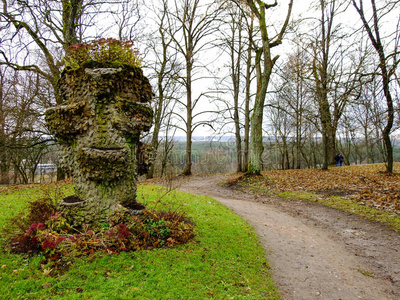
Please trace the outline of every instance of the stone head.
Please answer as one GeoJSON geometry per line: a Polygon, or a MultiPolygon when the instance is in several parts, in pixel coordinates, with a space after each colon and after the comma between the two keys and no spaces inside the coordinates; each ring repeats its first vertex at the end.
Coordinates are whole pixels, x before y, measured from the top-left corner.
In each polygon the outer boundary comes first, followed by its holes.
{"type": "Polygon", "coordinates": [[[136,192],[137,150],[140,144],[139,139],[142,132],[150,129],[152,122],[153,113],[150,103],[153,94],[148,79],[144,77],[140,68],[136,67],[125,67],[123,68],[106,68],[67,70],[63,72],[60,80],[58,93],[63,100],[62,104],[46,111],[46,118],[47,126],[52,134],[57,138],[62,148],[63,153],[61,163],[64,168],[70,169],[73,173],[76,196],[82,199],[103,199],[107,202],[128,203],[134,201],[136,192]]]}
{"type": "Polygon", "coordinates": [[[152,96],[151,87],[147,80],[142,74],[140,69],[134,68],[128,70],[120,68],[99,68],[73,71],[64,73],[59,86],[59,92],[63,99],[62,105],[49,109],[46,113],[46,119],[48,127],[61,144],[70,149],[66,156],[75,156],[66,159],[66,163],[70,166],[75,162],[84,176],[92,180],[112,180],[132,171],[127,166],[135,162],[135,155],[132,151],[138,145],[140,134],[144,131],[148,131],[152,123],[152,110],[149,104],[152,96]]]}

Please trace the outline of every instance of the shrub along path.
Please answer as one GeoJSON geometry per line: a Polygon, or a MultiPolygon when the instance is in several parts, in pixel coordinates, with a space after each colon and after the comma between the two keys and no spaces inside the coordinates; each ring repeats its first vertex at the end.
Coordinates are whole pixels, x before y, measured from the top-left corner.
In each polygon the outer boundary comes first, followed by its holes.
{"type": "Polygon", "coordinates": [[[286,200],[277,197],[252,195],[220,186],[221,182],[232,179],[228,176],[194,176],[187,179],[180,177],[173,183],[181,191],[211,196],[233,210],[251,224],[259,235],[271,267],[271,274],[277,285],[283,299],[400,299],[400,235],[383,225],[365,220],[355,215],[316,204],[295,200],[286,200]]]}

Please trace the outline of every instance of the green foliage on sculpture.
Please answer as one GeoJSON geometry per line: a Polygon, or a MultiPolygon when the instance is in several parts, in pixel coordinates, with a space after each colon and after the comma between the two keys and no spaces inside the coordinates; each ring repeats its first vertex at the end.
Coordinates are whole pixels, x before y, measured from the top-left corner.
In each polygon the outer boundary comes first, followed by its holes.
{"type": "Polygon", "coordinates": [[[110,38],[106,39],[101,39],[86,43],[79,43],[68,47],[67,54],[64,59],[64,61],[66,68],[74,69],[83,68],[94,68],[98,67],[107,68],[116,68],[126,66],[137,67],[141,67],[141,59],[138,50],[133,48],[134,44],[130,41],[123,41],[110,38]]]}

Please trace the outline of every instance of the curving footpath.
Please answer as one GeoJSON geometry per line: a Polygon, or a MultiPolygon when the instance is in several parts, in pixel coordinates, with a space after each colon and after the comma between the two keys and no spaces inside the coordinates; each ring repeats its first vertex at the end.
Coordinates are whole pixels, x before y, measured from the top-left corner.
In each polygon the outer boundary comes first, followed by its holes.
{"type": "Polygon", "coordinates": [[[345,300],[360,299],[370,300],[393,299],[400,299],[400,235],[378,224],[367,221],[347,213],[317,205],[296,201],[287,201],[276,198],[264,198],[218,186],[229,176],[193,176],[187,179],[179,178],[174,183],[180,191],[211,196],[232,210],[251,224],[260,237],[260,242],[264,248],[271,267],[270,271],[283,299],[325,299],[345,300]]]}

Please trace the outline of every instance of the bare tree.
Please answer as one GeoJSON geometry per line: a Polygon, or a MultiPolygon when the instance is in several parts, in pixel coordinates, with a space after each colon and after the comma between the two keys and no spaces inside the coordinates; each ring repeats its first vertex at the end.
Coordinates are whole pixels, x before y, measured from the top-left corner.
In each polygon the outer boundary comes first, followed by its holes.
{"type": "Polygon", "coordinates": [[[11,85],[7,81],[7,68],[0,66],[0,183],[9,183],[9,167],[10,169],[7,147],[8,134],[7,129],[8,117],[9,113],[8,100],[9,90],[11,89],[11,85]]]}
{"type": "MultiPolygon", "coordinates": [[[[151,142],[150,144],[156,156],[160,141],[159,136],[164,121],[170,120],[170,116],[166,116],[171,113],[168,109],[172,101],[176,98],[180,88],[178,84],[177,78],[181,68],[177,58],[177,54],[172,47],[173,39],[168,33],[167,20],[168,9],[167,0],[161,0],[161,5],[153,6],[152,10],[157,13],[154,20],[157,25],[157,30],[153,32],[150,38],[150,44],[149,48],[155,59],[153,62],[148,62],[148,67],[152,70],[156,84],[155,88],[156,94],[154,106],[155,116],[151,142]],[[161,6],[161,9],[156,8],[161,6]]],[[[166,157],[170,149],[171,144],[168,140],[168,136],[166,136],[162,154],[162,174],[166,165],[166,157]]],[[[155,166],[154,163],[147,174],[147,178],[153,178],[155,166]]],[[[165,122],[167,126],[171,126],[170,122],[165,122]]],[[[169,132],[168,128],[164,131],[169,132]]]]}
{"type": "Polygon", "coordinates": [[[329,165],[334,163],[334,158],[336,154],[336,133],[347,104],[354,98],[358,96],[361,85],[359,81],[359,71],[363,62],[363,57],[357,57],[358,51],[353,51],[354,43],[349,42],[349,36],[342,31],[342,24],[337,22],[339,14],[346,10],[347,4],[339,0],[319,0],[317,9],[321,14],[313,37],[310,46],[311,51],[310,56],[312,60],[311,66],[314,95],[314,98],[318,108],[318,118],[320,122],[322,138],[324,158],[322,166],[322,170],[327,170],[329,165]]]}
{"type": "Polygon", "coordinates": [[[245,117],[244,126],[244,136],[243,167],[243,171],[246,172],[248,171],[249,160],[250,130],[250,118],[251,110],[250,112],[251,90],[251,86],[253,69],[252,64],[252,49],[254,29],[254,14],[250,14],[250,23],[247,27],[247,35],[249,39],[247,47],[246,60],[245,85],[245,100],[244,119],[245,117]]]}
{"type": "Polygon", "coordinates": [[[367,163],[373,163],[383,161],[384,152],[382,147],[381,134],[382,131],[385,126],[384,122],[385,110],[385,101],[383,96],[380,92],[380,81],[379,83],[376,76],[374,76],[371,81],[364,83],[359,99],[351,104],[352,110],[351,112],[359,130],[358,129],[358,134],[363,137],[364,159],[367,163]]]}
{"type": "Polygon", "coordinates": [[[217,46],[225,56],[226,54],[227,60],[223,67],[227,74],[221,78],[217,78],[216,91],[218,102],[223,102],[224,108],[218,107],[220,127],[220,131],[223,131],[227,126],[229,133],[233,132],[235,136],[236,158],[236,172],[242,172],[244,168],[243,141],[242,140],[243,118],[245,113],[245,102],[243,90],[246,68],[246,50],[249,44],[249,38],[247,35],[248,31],[247,14],[244,10],[229,1],[225,3],[225,12],[222,16],[222,20],[218,32],[220,36],[217,46]]]}
{"type": "Polygon", "coordinates": [[[78,26],[82,13],[82,1],[63,1],[59,4],[55,1],[35,1],[31,2],[13,1],[12,2],[3,0],[2,10],[0,13],[1,23],[1,27],[3,35],[1,52],[3,59],[0,63],[10,66],[16,70],[31,71],[39,74],[48,80],[53,86],[55,90],[60,73],[61,62],[60,49],[54,46],[54,43],[65,50],[69,46],[78,42],[78,26]],[[36,49],[40,50],[40,56],[33,55],[36,49]],[[44,64],[41,64],[42,60],[39,58],[43,58],[44,64]]]}
{"type": "Polygon", "coordinates": [[[255,100],[253,113],[251,119],[250,149],[251,148],[249,164],[247,174],[256,175],[260,174],[262,166],[263,140],[263,131],[262,129],[265,98],[273,68],[279,56],[273,56],[270,49],[280,44],[281,44],[285,32],[288,25],[292,9],[293,0],[290,0],[286,17],[281,29],[275,37],[270,37],[269,32],[268,33],[269,27],[267,23],[266,11],[277,6],[278,4],[276,0],[272,4],[268,4],[260,0],[245,0],[244,2],[249,6],[252,12],[259,23],[261,39],[261,45],[258,47],[254,45],[256,48],[256,54],[255,63],[257,78],[257,92],[255,100]]]}
{"type": "Polygon", "coordinates": [[[274,138],[274,142],[277,147],[279,151],[280,157],[280,165],[281,169],[291,169],[290,148],[291,144],[290,137],[293,136],[293,128],[294,128],[291,116],[285,110],[279,106],[270,110],[271,111],[269,119],[271,120],[273,127],[274,138]]]}
{"type": "Polygon", "coordinates": [[[144,25],[141,24],[142,18],[140,9],[139,0],[126,0],[118,2],[119,5],[114,5],[118,3],[111,3],[113,6],[108,9],[111,15],[117,28],[117,35],[119,40],[129,40],[134,41],[137,43],[142,41],[145,36],[144,31],[144,25]]]}
{"type": "Polygon", "coordinates": [[[53,0],[47,1],[40,0],[26,1],[9,1],[3,0],[0,13],[1,47],[0,52],[1,56],[0,64],[9,66],[19,71],[31,71],[37,73],[50,82],[54,90],[57,103],[61,101],[57,93],[57,82],[60,76],[63,56],[68,47],[82,41],[84,37],[91,34],[85,32],[97,23],[103,7],[109,4],[117,4],[121,2],[116,0],[75,0],[57,1],[53,0]]]}
{"type": "Polygon", "coordinates": [[[244,44],[242,35],[244,19],[244,16],[239,9],[236,14],[234,11],[230,14],[229,28],[230,26],[230,40],[228,41],[228,45],[230,57],[230,76],[232,81],[233,95],[233,116],[235,128],[236,152],[237,166],[236,171],[239,172],[243,171],[242,154],[242,143],[239,113],[239,96],[240,92],[241,72],[242,53],[244,49],[244,44]]]}
{"type": "Polygon", "coordinates": [[[185,66],[185,74],[179,78],[186,91],[186,102],[180,101],[186,111],[186,117],[179,116],[185,124],[186,140],[186,157],[185,166],[182,175],[191,175],[192,159],[192,134],[195,128],[203,123],[194,123],[193,120],[196,116],[205,112],[194,114],[195,107],[202,98],[202,94],[195,98],[193,94],[193,81],[200,79],[194,76],[194,71],[199,65],[198,56],[208,45],[208,38],[215,32],[216,28],[215,21],[220,11],[219,7],[215,2],[203,4],[200,4],[200,0],[174,0],[173,5],[173,9],[169,8],[168,20],[169,20],[168,26],[170,35],[173,38],[176,49],[183,58],[185,66]]]}
{"type": "Polygon", "coordinates": [[[23,75],[9,68],[1,67],[0,78],[1,87],[0,91],[0,144],[1,176],[5,183],[9,183],[10,177],[10,171],[14,170],[14,182],[17,182],[16,177],[20,177],[23,183],[34,180],[34,173],[41,156],[45,151],[47,145],[43,140],[40,134],[43,130],[43,125],[41,115],[42,111],[37,108],[42,106],[43,97],[41,88],[42,84],[40,76],[32,72],[27,72],[23,75]]]}
{"type": "Polygon", "coordinates": [[[378,1],[378,7],[375,0],[370,0],[370,7],[368,8],[372,15],[368,18],[367,13],[369,12],[364,9],[364,0],[352,0],[353,5],[360,17],[364,28],[373,47],[378,57],[378,65],[376,66],[379,71],[379,75],[381,78],[383,91],[386,101],[387,108],[386,115],[386,124],[382,132],[383,141],[385,148],[387,165],[386,166],[386,170],[389,174],[393,172],[393,149],[390,134],[391,133],[394,121],[394,108],[391,90],[391,80],[395,75],[396,70],[398,63],[398,58],[399,51],[397,46],[400,37],[400,33],[398,25],[400,21],[400,17],[396,15],[397,19],[395,31],[391,32],[386,40],[383,34],[383,30],[381,26],[384,17],[394,11],[398,11],[400,3],[399,1],[378,1]],[[390,38],[394,40],[394,48],[391,52],[388,48],[390,44],[390,38]],[[391,64],[391,59],[395,62],[391,64]]]}
{"type": "Polygon", "coordinates": [[[289,55],[287,60],[278,74],[281,76],[276,91],[277,89],[277,103],[272,103],[273,107],[278,110],[281,110],[287,114],[290,115],[294,129],[294,147],[293,164],[295,168],[301,169],[302,153],[307,125],[308,124],[313,124],[309,120],[313,114],[310,100],[312,95],[310,90],[307,86],[306,79],[308,75],[309,71],[308,65],[309,61],[306,52],[302,49],[300,45],[297,45],[295,51],[289,55]]]}

